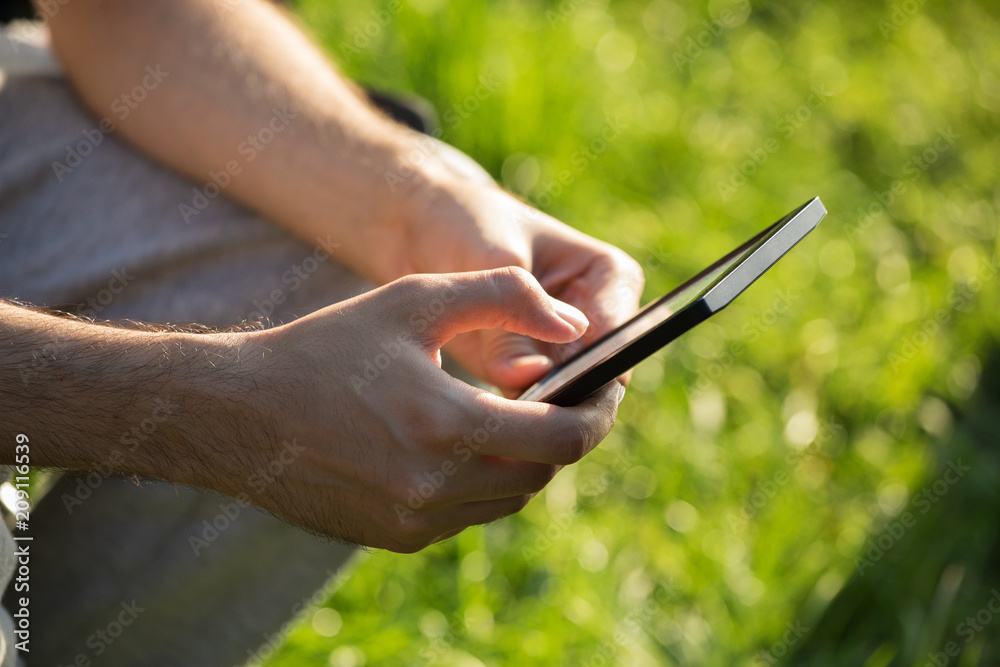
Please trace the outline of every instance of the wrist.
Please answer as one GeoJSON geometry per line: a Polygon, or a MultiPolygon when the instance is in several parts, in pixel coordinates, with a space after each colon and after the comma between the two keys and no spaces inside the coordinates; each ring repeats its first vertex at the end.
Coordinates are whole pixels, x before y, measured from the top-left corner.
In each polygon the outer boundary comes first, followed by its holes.
{"type": "MultiPolygon", "coordinates": [[[[387,212],[392,223],[389,230],[393,235],[391,243],[399,247],[401,252],[392,265],[384,267],[384,274],[380,282],[385,283],[417,271],[409,255],[415,243],[446,231],[446,227],[453,223],[456,211],[465,208],[460,202],[470,183],[448,156],[449,151],[465,156],[430,136],[415,133],[403,128],[404,135],[394,146],[392,165],[384,174],[384,185],[388,190],[387,212]]],[[[475,169],[480,167],[470,159],[465,158],[475,169]]]]}
{"type": "Polygon", "coordinates": [[[149,470],[146,474],[200,487],[210,488],[235,496],[246,491],[247,471],[257,469],[280,438],[274,420],[275,388],[261,380],[261,358],[268,351],[255,343],[257,332],[228,332],[207,334],[180,333],[167,335],[161,344],[169,352],[170,368],[163,381],[163,387],[145,408],[155,411],[157,405],[173,410],[159,423],[162,436],[156,443],[158,454],[167,454],[168,460],[157,459],[153,464],[162,470],[149,470]]]}
{"type": "Polygon", "coordinates": [[[240,440],[251,432],[264,442],[267,430],[259,422],[248,364],[244,362],[240,334],[203,334],[139,331],[67,321],[38,314],[58,333],[50,362],[41,367],[22,384],[19,401],[25,403],[21,421],[25,432],[39,445],[33,448],[33,464],[79,470],[117,471],[229,492],[234,488],[228,481],[240,467],[240,440]]]}
{"type": "Polygon", "coordinates": [[[354,128],[344,150],[318,143],[308,147],[301,159],[313,166],[303,171],[303,178],[292,172],[280,177],[287,184],[282,189],[282,201],[294,201],[297,209],[275,217],[311,243],[322,238],[337,245],[332,252],[336,259],[376,285],[384,284],[411,271],[400,269],[406,263],[407,241],[415,225],[413,212],[426,200],[433,199],[451,176],[435,152],[433,139],[400,126],[386,119],[379,119],[354,128]]]}

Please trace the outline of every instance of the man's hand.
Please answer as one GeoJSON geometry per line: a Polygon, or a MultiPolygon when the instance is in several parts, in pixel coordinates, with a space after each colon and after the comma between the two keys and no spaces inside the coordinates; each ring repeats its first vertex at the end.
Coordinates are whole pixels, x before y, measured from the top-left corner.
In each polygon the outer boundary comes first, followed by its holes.
{"type": "MultiPolygon", "coordinates": [[[[307,529],[353,543],[410,553],[476,524],[486,523],[520,510],[563,466],[579,460],[605,437],[613,425],[620,393],[610,386],[574,408],[508,400],[463,383],[440,369],[440,347],[459,333],[492,327],[554,343],[577,340],[587,323],[578,311],[549,297],[525,270],[509,268],[486,272],[410,276],[271,330],[206,334],[128,330],[59,318],[0,302],[0,341],[7,351],[0,359],[0,431],[31,433],[34,465],[82,469],[111,469],[213,489],[246,500],[307,529]],[[128,435],[136,423],[161,412],[164,403],[170,410],[140,442],[128,435]]],[[[13,437],[0,450],[0,464],[13,462],[13,437]]]]}
{"type": "Polygon", "coordinates": [[[582,310],[591,323],[585,335],[571,345],[545,345],[527,337],[494,329],[475,332],[456,338],[447,349],[471,372],[502,389],[509,396],[517,393],[582,346],[591,343],[630,317],[636,310],[644,282],[641,267],[621,250],[585,235],[519,201],[493,184],[471,179],[452,178],[430,183],[409,211],[407,227],[409,231],[398,262],[398,274],[480,270],[504,266],[518,266],[533,273],[547,293],[582,310]]]}
{"type": "Polygon", "coordinates": [[[249,334],[240,351],[263,391],[250,401],[269,423],[277,424],[277,438],[266,447],[233,441],[233,455],[218,457],[222,466],[212,477],[227,479],[222,490],[234,495],[247,490],[242,482],[253,469],[268,469],[269,461],[283,456],[277,440],[295,441],[298,454],[252,501],[273,513],[312,530],[360,544],[410,553],[463,530],[517,512],[566,464],[576,462],[600,442],[613,426],[619,396],[617,386],[606,388],[574,409],[507,400],[458,381],[440,369],[440,347],[458,333],[494,327],[556,344],[578,339],[586,323],[578,312],[549,298],[528,272],[513,268],[479,273],[410,276],[275,329],[249,334]]]}

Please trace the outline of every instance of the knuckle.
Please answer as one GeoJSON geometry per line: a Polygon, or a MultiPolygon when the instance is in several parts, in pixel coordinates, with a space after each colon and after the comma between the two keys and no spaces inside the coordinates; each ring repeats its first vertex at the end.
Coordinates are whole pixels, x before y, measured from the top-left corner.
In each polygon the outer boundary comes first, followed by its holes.
{"type": "Polygon", "coordinates": [[[409,295],[412,299],[412,295],[416,292],[422,291],[424,282],[419,275],[410,275],[401,277],[385,285],[381,288],[381,292],[387,297],[390,302],[403,302],[409,295]]]}
{"type": "Polygon", "coordinates": [[[522,267],[516,266],[508,266],[499,269],[495,269],[492,273],[492,277],[496,286],[502,292],[513,291],[532,292],[537,288],[537,283],[532,274],[522,267]]]}
{"type": "MultiPolygon", "coordinates": [[[[408,510],[406,522],[415,514],[419,514],[433,499],[435,488],[426,489],[426,482],[420,469],[415,468],[395,473],[389,480],[386,486],[386,496],[391,508],[399,507],[408,510]]],[[[394,516],[395,525],[399,525],[404,521],[402,518],[396,521],[394,516]]]]}
{"type": "Polygon", "coordinates": [[[378,321],[386,333],[392,333],[401,328],[407,329],[412,316],[415,311],[415,307],[430,301],[434,292],[435,282],[425,275],[407,275],[383,286],[372,292],[370,296],[363,300],[362,312],[369,318],[378,321]]]}
{"type": "Polygon", "coordinates": [[[393,303],[403,310],[411,310],[415,303],[420,303],[431,300],[437,296],[440,290],[447,286],[447,282],[439,276],[424,274],[409,274],[393,281],[382,288],[393,298],[393,303]]]}
{"type": "Polygon", "coordinates": [[[397,438],[410,449],[422,452],[437,452],[451,440],[455,430],[452,424],[453,412],[440,410],[436,405],[438,401],[424,400],[400,407],[398,420],[396,424],[397,438]]]}
{"type": "Polygon", "coordinates": [[[638,261],[619,248],[612,247],[609,251],[614,271],[620,277],[619,282],[621,288],[635,291],[637,294],[641,292],[645,284],[644,270],[638,261]]]}
{"type": "Polygon", "coordinates": [[[645,277],[643,268],[638,261],[622,251],[619,251],[622,257],[623,267],[626,274],[640,292],[645,284],[645,277]]]}
{"type": "Polygon", "coordinates": [[[410,471],[406,471],[391,478],[387,487],[388,499],[393,505],[397,504],[415,511],[420,507],[413,507],[414,503],[412,497],[417,490],[417,476],[410,471]]]}
{"type": "Polygon", "coordinates": [[[398,522],[388,534],[385,541],[388,549],[401,553],[413,553],[422,549],[432,543],[430,526],[424,513],[415,513],[414,515],[406,517],[402,522],[398,522]]]}

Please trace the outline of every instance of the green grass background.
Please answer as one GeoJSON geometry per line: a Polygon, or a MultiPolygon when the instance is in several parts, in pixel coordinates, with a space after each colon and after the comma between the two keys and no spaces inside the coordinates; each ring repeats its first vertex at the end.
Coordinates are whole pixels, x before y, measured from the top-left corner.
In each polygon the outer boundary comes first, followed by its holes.
{"type": "Polygon", "coordinates": [[[1000,35],[995,4],[986,0],[934,3],[567,0],[563,2],[406,0],[393,2],[298,0],[292,10],[349,77],[380,88],[420,93],[438,106],[446,140],[473,156],[510,189],[572,225],[628,250],[647,270],[646,299],[658,296],[793,207],[818,194],[831,212],[817,230],[731,307],[637,368],[614,431],[598,451],[566,470],[520,514],[411,555],[370,553],[320,608],[304,615],[266,665],[769,665],[771,657],[799,664],[928,664],[928,656],[956,638],[965,653],[947,664],[996,664],[1000,619],[965,642],[956,625],[987,602],[993,553],[997,479],[991,458],[974,459],[997,429],[964,430],[964,414],[989,415],[991,401],[976,410],[976,391],[1000,327],[996,273],[1000,89],[1000,35]],[[981,463],[921,515],[915,501],[957,455],[981,463]],[[872,538],[909,510],[917,519],[881,560],[859,577],[857,565],[872,538]],[[614,141],[591,145],[609,122],[624,126],[614,141]],[[496,81],[495,91],[474,97],[481,80],[496,81]],[[789,627],[810,629],[803,639],[785,633],[789,627]],[[561,191],[551,186],[565,170],[570,175],[561,191]]]}

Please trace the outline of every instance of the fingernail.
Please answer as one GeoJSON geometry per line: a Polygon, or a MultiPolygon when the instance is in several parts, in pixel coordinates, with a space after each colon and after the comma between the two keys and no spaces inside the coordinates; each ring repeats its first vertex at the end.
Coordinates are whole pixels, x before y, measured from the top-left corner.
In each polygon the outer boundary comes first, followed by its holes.
{"type": "Polygon", "coordinates": [[[587,318],[581,311],[569,304],[554,298],[550,297],[551,302],[554,310],[559,317],[572,326],[579,333],[584,333],[590,324],[587,318]]]}
{"type": "Polygon", "coordinates": [[[618,405],[620,405],[625,395],[626,389],[627,388],[623,385],[619,385],[618,397],[617,401],[618,405]]]}
{"type": "Polygon", "coordinates": [[[543,366],[548,367],[553,364],[552,360],[547,356],[539,354],[526,355],[509,359],[504,362],[510,370],[516,371],[529,366],[543,366]]]}

